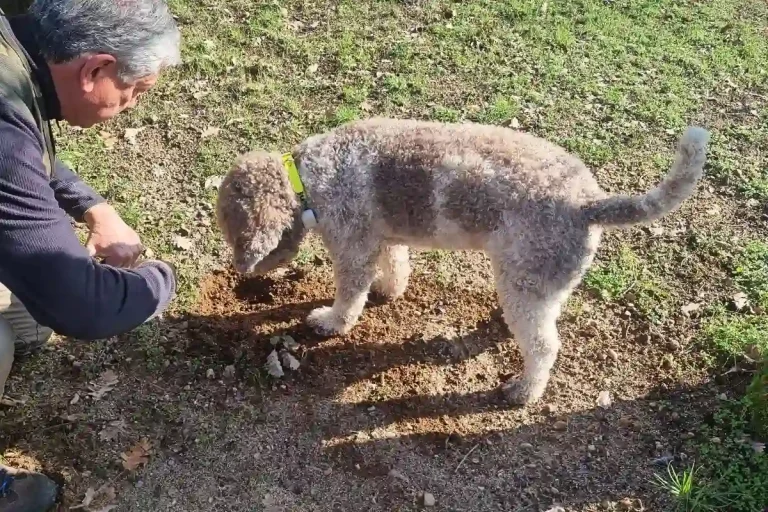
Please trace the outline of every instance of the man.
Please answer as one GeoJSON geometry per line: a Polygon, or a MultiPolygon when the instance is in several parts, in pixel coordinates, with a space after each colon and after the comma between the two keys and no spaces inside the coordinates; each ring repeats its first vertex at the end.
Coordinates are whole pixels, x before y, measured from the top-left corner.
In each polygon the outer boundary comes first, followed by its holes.
{"type": "MultiPolygon", "coordinates": [[[[129,331],[164,311],[175,293],[175,278],[171,266],[157,260],[136,264],[143,249],[139,237],[102,198],[56,158],[48,121],[65,120],[72,125],[88,128],[135,105],[138,98],[153,86],[162,70],[179,62],[180,34],[163,0],[35,0],[25,15],[8,18],[0,12],[0,284],[0,398],[15,354],[31,352],[44,344],[53,332],[82,339],[101,339],[129,331]],[[68,216],[86,223],[91,233],[85,248],[78,242],[68,216]]],[[[0,512],[43,512],[55,502],[56,486],[43,475],[24,472],[0,465],[0,512]]]]}

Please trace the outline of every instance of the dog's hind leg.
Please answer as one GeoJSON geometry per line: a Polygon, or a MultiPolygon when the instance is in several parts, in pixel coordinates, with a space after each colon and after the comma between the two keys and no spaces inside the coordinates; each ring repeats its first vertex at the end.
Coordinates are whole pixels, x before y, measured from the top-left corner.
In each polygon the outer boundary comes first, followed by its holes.
{"type": "Polygon", "coordinates": [[[560,346],[556,323],[563,305],[591,262],[598,240],[593,233],[576,230],[554,239],[563,245],[549,248],[540,245],[542,241],[519,240],[499,251],[490,253],[493,264],[498,295],[504,312],[504,318],[520,348],[524,359],[523,376],[511,380],[502,386],[504,393],[510,402],[521,405],[539,400],[545,392],[560,346]]]}
{"type": "Polygon", "coordinates": [[[371,286],[376,274],[376,263],[379,250],[365,250],[359,245],[354,251],[348,250],[340,254],[330,248],[333,264],[335,291],[335,297],[332,307],[323,307],[313,310],[308,317],[307,321],[317,333],[323,335],[346,334],[356,323],[364,308],[371,286]]]}
{"type": "Polygon", "coordinates": [[[411,271],[409,259],[409,250],[407,246],[402,245],[386,246],[379,255],[377,264],[382,274],[373,282],[372,289],[375,293],[379,294],[388,299],[396,299],[403,295],[407,287],[411,271]]]}

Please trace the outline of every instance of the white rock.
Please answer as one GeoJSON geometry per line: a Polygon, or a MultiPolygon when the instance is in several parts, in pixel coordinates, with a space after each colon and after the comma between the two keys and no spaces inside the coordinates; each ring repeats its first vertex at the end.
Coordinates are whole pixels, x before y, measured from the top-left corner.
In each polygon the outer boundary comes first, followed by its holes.
{"type": "Polygon", "coordinates": [[[605,409],[610,407],[612,404],[612,399],[609,391],[604,390],[599,393],[597,400],[597,405],[600,407],[605,409]]]}

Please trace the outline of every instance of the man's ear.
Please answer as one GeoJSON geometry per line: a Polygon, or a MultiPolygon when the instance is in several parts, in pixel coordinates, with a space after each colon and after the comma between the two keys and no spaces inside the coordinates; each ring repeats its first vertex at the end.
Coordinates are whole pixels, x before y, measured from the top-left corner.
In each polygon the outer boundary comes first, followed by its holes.
{"type": "Polygon", "coordinates": [[[84,58],[84,62],[80,69],[79,77],[82,90],[88,93],[92,91],[100,74],[103,73],[116,65],[116,59],[112,56],[108,54],[96,54],[84,58]]]}

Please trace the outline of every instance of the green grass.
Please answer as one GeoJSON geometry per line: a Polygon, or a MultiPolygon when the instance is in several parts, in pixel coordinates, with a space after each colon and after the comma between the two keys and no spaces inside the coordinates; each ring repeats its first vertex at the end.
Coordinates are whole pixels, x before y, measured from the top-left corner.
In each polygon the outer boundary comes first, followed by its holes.
{"type": "Polygon", "coordinates": [[[699,483],[696,476],[697,468],[693,465],[679,473],[673,466],[669,464],[666,477],[655,473],[654,483],[669,494],[675,507],[675,512],[707,512],[724,508],[728,503],[727,498],[716,494],[708,485],[699,483]]]}
{"type": "Polygon", "coordinates": [[[652,319],[657,320],[667,315],[668,311],[666,302],[670,295],[669,290],[635,252],[625,246],[620,249],[616,257],[605,263],[593,266],[585,277],[584,281],[586,288],[596,294],[604,300],[610,302],[619,301],[634,303],[642,313],[652,319]]]}
{"type": "Polygon", "coordinates": [[[754,449],[749,434],[749,412],[746,399],[726,405],[716,411],[711,425],[703,425],[699,432],[701,441],[691,441],[690,448],[698,453],[699,459],[695,478],[693,482],[693,493],[698,495],[699,508],[679,509],[692,511],[725,510],[732,512],[761,512],[768,503],[768,456],[754,449]],[[718,438],[720,442],[711,442],[713,438],[718,438]]]}
{"type": "Polygon", "coordinates": [[[737,258],[733,267],[734,280],[737,286],[748,295],[752,303],[760,307],[764,310],[768,310],[768,244],[761,241],[755,241],[749,243],[737,258]]]}
{"type": "Polygon", "coordinates": [[[703,332],[707,339],[718,352],[729,358],[738,358],[742,355],[752,353],[756,351],[764,355],[768,355],[768,317],[761,315],[742,315],[730,314],[721,309],[706,325],[703,332]]]}

